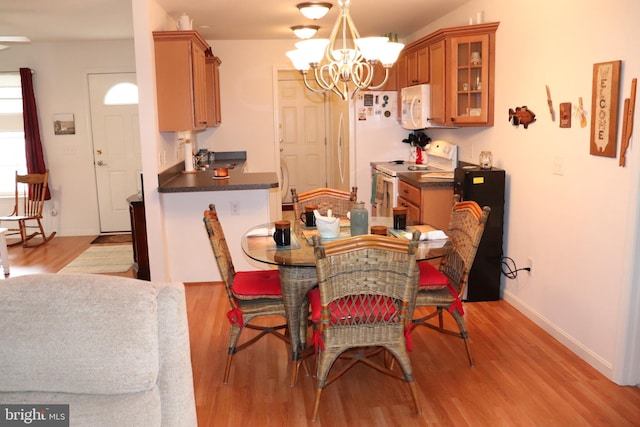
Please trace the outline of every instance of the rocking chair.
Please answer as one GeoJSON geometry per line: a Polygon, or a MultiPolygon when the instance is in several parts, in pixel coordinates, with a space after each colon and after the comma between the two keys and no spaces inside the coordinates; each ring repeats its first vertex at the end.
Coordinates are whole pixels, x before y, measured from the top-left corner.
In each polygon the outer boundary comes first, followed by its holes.
{"type": "Polygon", "coordinates": [[[49,241],[55,236],[56,232],[46,235],[41,221],[48,181],[48,171],[42,174],[35,174],[19,175],[16,171],[15,200],[13,212],[7,216],[0,216],[0,223],[7,221],[18,222],[18,228],[9,228],[5,236],[9,237],[12,235],[20,235],[20,240],[8,242],[9,247],[20,243],[25,247],[34,247],[39,246],[49,241]],[[38,244],[30,244],[29,241],[39,235],[43,238],[38,244]],[[30,234],[28,234],[28,229],[36,229],[30,234]],[[27,225],[27,221],[31,221],[33,225],[27,225]]]}

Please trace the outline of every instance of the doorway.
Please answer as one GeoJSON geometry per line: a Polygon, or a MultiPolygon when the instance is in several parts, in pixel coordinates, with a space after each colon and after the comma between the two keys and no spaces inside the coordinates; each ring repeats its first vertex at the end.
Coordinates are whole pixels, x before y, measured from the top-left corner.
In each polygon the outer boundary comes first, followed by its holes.
{"type": "Polygon", "coordinates": [[[277,83],[278,103],[278,124],[282,196],[282,203],[291,203],[291,197],[290,188],[296,188],[298,193],[315,188],[328,186],[327,169],[327,153],[329,145],[327,141],[327,109],[326,96],[322,94],[315,94],[306,89],[300,75],[297,71],[279,70],[277,83]]]}
{"type": "Polygon", "coordinates": [[[111,74],[88,74],[94,163],[99,213],[100,233],[130,231],[131,227],[127,198],[141,191],[141,153],[139,135],[138,104],[138,95],[135,73],[115,73],[111,74]]]}

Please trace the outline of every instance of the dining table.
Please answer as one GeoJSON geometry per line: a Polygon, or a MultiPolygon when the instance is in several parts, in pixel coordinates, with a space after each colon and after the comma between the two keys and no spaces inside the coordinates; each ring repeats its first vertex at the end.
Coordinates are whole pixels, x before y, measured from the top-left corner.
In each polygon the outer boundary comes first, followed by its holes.
{"type": "MultiPolygon", "coordinates": [[[[292,350],[292,359],[295,361],[299,359],[306,345],[307,323],[308,313],[303,312],[305,298],[309,290],[315,287],[318,282],[315,264],[314,248],[312,242],[313,236],[318,234],[316,227],[307,227],[301,220],[291,220],[291,245],[280,247],[276,245],[273,236],[275,222],[253,226],[243,234],[241,244],[242,250],[250,258],[259,262],[275,266],[279,269],[282,292],[292,350]]],[[[418,246],[416,258],[417,261],[437,259],[444,256],[452,250],[450,239],[446,238],[421,240],[418,246]]],[[[414,227],[423,227],[427,230],[440,231],[428,226],[408,226],[406,230],[392,229],[393,217],[369,217],[369,226],[382,225],[388,228],[388,235],[397,237],[410,239],[414,227]]],[[[348,218],[340,218],[341,224],[339,235],[333,240],[350,236],[350,226],[348,218]]]]}

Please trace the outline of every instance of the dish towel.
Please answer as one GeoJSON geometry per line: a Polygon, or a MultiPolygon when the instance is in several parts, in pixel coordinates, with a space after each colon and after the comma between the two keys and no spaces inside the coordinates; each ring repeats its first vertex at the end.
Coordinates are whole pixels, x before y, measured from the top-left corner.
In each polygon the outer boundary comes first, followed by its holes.
{"type": "Polygon", "coordinates": [[[384,197],[383,192],[384,192],[383,175],[382,173],[377,172],[373,174],[372,182],[372,186],[371,205],[375,205],[382,202],[384,197]]]}

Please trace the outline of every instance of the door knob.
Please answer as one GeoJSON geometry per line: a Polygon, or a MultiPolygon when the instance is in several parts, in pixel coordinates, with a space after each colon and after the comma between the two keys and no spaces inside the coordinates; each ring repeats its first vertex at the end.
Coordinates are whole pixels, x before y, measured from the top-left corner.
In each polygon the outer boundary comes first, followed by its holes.
{"type": "Polygon", "coordinates": [[[107,164],[101,160],[100,159],[97,163],[98,166],[107,166],[107,164]]]}

